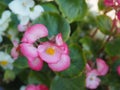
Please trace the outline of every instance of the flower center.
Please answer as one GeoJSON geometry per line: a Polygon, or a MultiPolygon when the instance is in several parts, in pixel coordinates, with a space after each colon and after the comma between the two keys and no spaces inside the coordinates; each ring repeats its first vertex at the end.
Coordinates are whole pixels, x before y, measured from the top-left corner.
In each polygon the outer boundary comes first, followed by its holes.
{"type": "Polygon", "coordinates": [[[54,55],[55,51],[54,48],[50,47],[46,49],[46,53],[50,55],[54,55]]]}
{"type": "Polygon", "coordinates": [[[0,65],[5,66],[9,63],[8,62],[4,60],[2,61],[0,61],[0,65]]]}

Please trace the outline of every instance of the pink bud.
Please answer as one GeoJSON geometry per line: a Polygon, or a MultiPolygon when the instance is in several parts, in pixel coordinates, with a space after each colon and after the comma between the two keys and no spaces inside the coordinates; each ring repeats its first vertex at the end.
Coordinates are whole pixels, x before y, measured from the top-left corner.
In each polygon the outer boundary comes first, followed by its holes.
{"type": "Polygon", "coordinates": [[[60,59],[62,53],[60,48],[54,44],[49,42],[44,42],[46,43],[43,43],[38,46],[38,50],[39,56],[40,56],[42,60],[48,63],[57,63],[60,59]]]}
{"type": "Polygon", "coordinates": [[[42,24],[36,24],[28,28],[24,34],[23,39],[22,37],[22,42],[29,43],[33,43],[38,39],[44,37],[46,37],[48,35],[48,31],[46,27],[42,24]]]}
{"type": "Polygon", "coordinates": [[[11,55],[15,61],[18,57],[19,55],[19,53],[17,50],[17,47],[13,47],[11,50],[11,55]]]}
{"type": "Polygon", "coordinates": [[[96,89],[99,85],[101,81],[97,76],[98,74],[97,70],[93,69],[95,70],[90,71],[87,76],[86,79],[86,87],[90,89],[96,89]]]}
{"type": "Polygon", "coordinates": [[[43,65],[43,61],[38,57],[37,57],[33,59],[29,59],[28,62],[29,66],[32,70],[39,71],[42,69],[43,65]]]}
{"type": "Polygon", "coordinates": [[[36,86],[32,84],[30,85],[26,85],[28,86],[24,89],[27,90],[37,90],[36,86]]]}
{"type": "Polygon", "coordinates": [[[55,40],[57,45],[60,46],[64,44],[62,37],[62,34],[60,33],[56,36],[55,40]]]}
{"type": "Polygon", "coordinates": [[[36,90],[49,90],[47,86],[42,84],[38,85],[37,85],[36,89],[37,88],[36,90]]]}
{"type": "Polygon", "coordinates": [[[104,4],[107,6],[114,6],[114,0],[104,0],[104,4]]]}
{"type": "Polygon", "coordinates": [[[56,62],[58,63],[55,63],[51,64],[53,63],[48,63],[49,67],[54,71],[55,71],[59,72],[67,69],[68,67],[69,69],[70,63],[70,57],[68,55],[64,55],[64,53],[61,57],[60,61],[56,62]]]}
{"type": "Polygon", "coordinates": [[[117,70],[118,75],[120,75],[120,65],[119,67],[118,65],[117,70]]]}
{"type": "Polygon", "coordinates": [[[17,59],[19,55],[19,52],[17,50],[19,46],[18,45],[18,41],[14,40],[13,43],[14,46],[11,50],[11,55],[15,61],[17,59]]]}
{"type": "Polygon", "coordinates": [[[100,76],[102,76],[106,75],[109,69],[109,68],[105,61],[99,58],[96,59],[97,67],[97,71],[98,71],[100,76]]]}
{"type": "Polygon", "coordinates": [[[55,40],[56,44],[62,49],[63,53],[68,54],[69,54],[69,52],[67,44],[63,41],[62,36],[62,34],[60,33],[56,36],[55,40]]]}
{"type": "Polygon", "coordinates": [[[92,69],[87,62],[86,67],[86,73],[90,72],[92,69]]]}
{"type": "Polygon", "coordinates": [[[36,48],[31,44],[27,43],[24,43],[20,44],[20,50],[23,55],[29,60],[30,58],[30,60],[33,59],[38,56],[37,49],[38,48],[36,48]]]}
{"type": "Polygon", "coordinates": [[[19,24],[18,26],[18,30],[19,32],[23,32],[26,31],[27,27],[27,25],[23,25],[19,24]]]}

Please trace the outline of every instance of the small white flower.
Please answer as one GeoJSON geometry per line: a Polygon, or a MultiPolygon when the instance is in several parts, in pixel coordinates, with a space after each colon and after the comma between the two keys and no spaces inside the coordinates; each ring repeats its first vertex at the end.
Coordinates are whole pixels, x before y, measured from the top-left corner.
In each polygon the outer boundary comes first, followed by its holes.
{"type": "Polygon", "coordinates": [[[18,19],[20,20],[20,24],[23,25],[27,25],[29,21],[29,17],[28,16],[24,16],[18,15],[18,19]]]}
{"type": "Polygon", "coordinates": [[[29,13],[29,9],[34,6],[35,2],[32,0],[14,0],[10,3],[8,4],[10,5],[8,5],[10,9],[11,9],[13,13],[24,16],[27,16],[29,13]]]}
{"type": "Polygon", "coordinates": [[[34,20],[40,16],[44,11],[43,7],[39,5],[37,5],[35,6],[33,12],[31,9],[29,16],[31,20],[34,20]]]}
{"type": "Polygon", "coordinates": [[[11,12],[7,10],[3,12],[2,15],[1,19],[0,20],[0,32],[3,31],[5,31],[7,28],[9,24],[9,23],[11,20],[10,15],[11,17],[11,12]]]}
{"type": "Polygon", "coordinates": [[[4,31],[6,30],[9,25],[9,23],[11,20],[10,15],[11,17],[11,12],[7,10],[3,12],[1,17],[0,20],[0,42],[2,42],[3,38],[2,40],[2,35],[4,35],[4,31]]]}
{"type": "Polygon", "coordinates": [[[12,11],[14,13],[18,15],[18,19],[20,20],[20,24],[23,25],[27,25],[29,22],[29,20],[34,20],[39,17],[44,10],[42,6],[38,5],[34,6],[35,4],[36,3],[32,0],[13,0],[10,4],[9,2],[9,7],[12,11]]]}
{"type": "Polygon", "coordinates": [[[12,64],[14,61],[9,54],[8,54],[4,52],[0,51],[0,66],[4,69],[8,69],[12,70],[13,68],[13,64],[12,64]]]}

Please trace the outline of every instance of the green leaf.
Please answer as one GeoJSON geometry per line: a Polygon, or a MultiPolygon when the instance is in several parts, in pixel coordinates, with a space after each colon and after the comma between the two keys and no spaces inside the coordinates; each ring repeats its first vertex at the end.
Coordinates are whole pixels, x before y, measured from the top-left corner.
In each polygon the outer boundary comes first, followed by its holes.
{"type": "Polygon", "coordinates": [[[120,66],[120,59],[118,59],[113,63],[111,68],[112,72],[117,74],[117,67],[120,66]]]}
{"type": "Polygon", "coordinates": [[[71,44],[73,45],[70,45],[69,50],[70,48],[70,53],[71,63],[70,67],[66,70],[62,72],[61,72],[57,74],[63,77],[75,77],[80,75],[80,73],[81,75],[85,67],[85,60],[81,49],[79,45],[75,44],[71,44]]]}
{"type": "Polygon", "coordinates": [[[28,66],[27,59],[24,57],[19,57],[16,61],[15,59],[14,66],[20,69],[24,69],[29,67],[28,66]]]}
{"type": "MultiPolygon", "coordinates": [[[[34,83],[35,84],[40,84],[41,82],[41,78],[38,72],[31,71],[29,74],[28,79],[28,83],[30,84],[34,83]]],[[[43,79],[43,78],[42,77],[42,79],[43,79]]]]}
{"type": "Polygon", "coordinates": [[[13,81],[15,78],[15,73],[11,70],[6,70],[4,74],[4,81],[8,83],[11,81],[13,81]]]}
{"type": "Polygon", "coordinates": [[[59,15],[55,13],[54,13],[46,12],[48,13],[43,13],[42,16],[41,16],[36,20],[32,23],[35,24],[39,23],[43,24],[48,28],[48,32],[49,32],[48,38],[51,38],[59,33],[62,33],[63,37],[63,38],[65,41],[69,38],[70,32],[70,27],[67,21],[59,15]]]}
{"type": "Polygon", "coordinates": [[[0,2],[0,14],[1,16],[4,11],[6,7],[6,5],[4,3],[0,2]]]}
{"type": "Polygon", "coordinates": [[[54,4],[50,2],[47,2],[40,5],[44,8],[45,12],[52,12],[60,14],[59,13],[59,12],[57,8],[54,4]]]}
{"type": "Polygon", "coordinates": [[[90,60],[97,57],[98,50],[100,50],[101,46],[101,42],[97,40],[98,41],[95,41],[91,38],[86,36],[86,37],[80,39],[80,43],[82,44],[83,50],[84,53],[88,61],[89,60],[90,60]]]}
{"type": "Polygon", "coordinates": [[[67,18],[70,23],[75,21],[79,21],[83,19],[86,14],[87,10],[87,6],[85,2],[85,0],[55,0],[59,7],[61,12],[62,12],[63,16],[67,18]]]}
{"type": "Polygon", "coordinates": [[[113,56],[117,55],[120,56],[120,38],[119,38],[112,40],[112,41],[107,44],[106,43],[105,50],[105,51],[108,55],[113,56]]]}
{"type": "Polygon", "coordinates": [[[75,78],[64,78],[57,76],[56,76],[53,81],[51,85],[50,90],[86,90],[85,87],[85,76],[83,76],[75,78]]]}
{"type": "Polygon", "coordinates": [[[105,8],[106,8],[104,4],[104,0],[99,0],[98,2],[98,6],[100,10],[105,10],[105,8]]]}
{"type": "Polygon", "coordinates": [[[99,15],[101,16],[97,16],[96,21],[96,23],[98,27],[101,31],[102,32],[105,34],[110,34],[111,32],[112,25],[112,21],[111,18],[105,15],[99,15]]]}

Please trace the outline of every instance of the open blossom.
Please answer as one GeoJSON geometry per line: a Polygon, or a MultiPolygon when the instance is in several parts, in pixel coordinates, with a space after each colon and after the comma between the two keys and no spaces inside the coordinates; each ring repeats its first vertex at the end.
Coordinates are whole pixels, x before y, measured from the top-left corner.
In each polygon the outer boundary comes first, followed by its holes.
{"type": "Polygon", "coordinates": [[[99,85],[101,81],[97,76],[98,76],[98,74],[97,70],[94,69],[88,73],[86,79],[86,87],[90,89],[96,89],[99,85]]]}
{"type": "Polygon", "coordinates": [[[70,58],[68,54],[69,53],[68,50],[67,44],[64,42],[63,42],[61,33],[59,34],[55,37],[55,43],[51,42],[45,42],[39,45],[38,48],[39,55],[43,61],[47,62],[49,67],[54,71],[62,71],[66,69],[70,66],[70,58]]]}
{"type": "Polygon", "coordinates": [[[98,57],[96,61],[97,65],[97,71],[98,71],[100,76],[102,76],[106,75],[109,69],[109,68],[105,61],[99,58],[98,57]]]}
{"type": "Polygon", "coordinates": [[[54,44],[49,42],[46,42],[41,44],[38,46],[39,57],[40,56],[45,62],[50,63],[55,63],[59,61],[62,53],[61,49],[54,44]]]}
{"type": "Polygon", "coordinates": [[[12,70],[13,68],[13,64],[14,60],[12,59],[10,55],[4,52],[1,52],[0,50],[0,66],[4,69],[8,69],[12,70]]]}
{"type": "Polygon", "coordinates": [[[48,63],[48,66],[54,71],[62,71],[66,69],[70,66],[70,57],[67,55],[63,54],[62,56],[61,54],[60,60],[56,63],[48,63]]]}
{"type": "Polygon", "coordinates": [[[13,1],[9,3],[9,7],[12,11],[14,13],[20,15],[25,16],[29,15],[29,9],[33,7],[35,4],[34,0],[13,0],[13,1]]]}
{"type": "Polygon", "coordinates": [[[39,39],[43,37],[46,37],[48,35],[48,31],[46,27],[42,24],[36,24],[28,28],[24,34],[23,39],[22,37],[22,42],[30,43],[34,43],[37,39],[39,39]]]}
{"type": "Polygon", "coordinates": [[[42,13],[43,11],[44,13],[44,10],[42,6],[38,5],[35,6],[35,4],[34,0],[13,0],[13,1],[9,3],[9,7],[12,11],[14,13],[18,15],[18,19],[20,20],[20,24],[23,25],[27,25],[29,21],[30,20],[34,20],[39,17],[42,13]]]}
{"type": "Polygon", "coordinates": [[[43,66],[43,62],[39,56],[38,55],[37,48],[36,48],[31,44],[27,43],[23,43],[21,44],[20,45],[20,50],[23,55],[28,59],[28,63],[30,68],[37,71],[41,70],[43,66]]]}
{"type": "Polygon", "coordinates": [[[11,17],[11,12],[7,10],[3,12],[1,17],[0,20],[0,42],[2,42],[2,35],[3,35],[5,30],[6,30],[9,25],[9,23],[11,20],[10,15],[11,17]]]}

